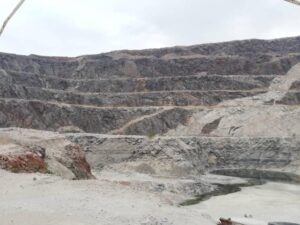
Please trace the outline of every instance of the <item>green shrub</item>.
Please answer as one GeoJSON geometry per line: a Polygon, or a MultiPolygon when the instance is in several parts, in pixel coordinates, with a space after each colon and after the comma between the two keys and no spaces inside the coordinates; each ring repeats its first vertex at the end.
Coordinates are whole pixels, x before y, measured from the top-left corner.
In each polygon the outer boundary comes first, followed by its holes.
{"type": "Polygon", "coordinates": [[[146,134],[146,135],[149,139],[153,139],[157,134],[153,129],[149,130],[148,130],[146,134]]]}

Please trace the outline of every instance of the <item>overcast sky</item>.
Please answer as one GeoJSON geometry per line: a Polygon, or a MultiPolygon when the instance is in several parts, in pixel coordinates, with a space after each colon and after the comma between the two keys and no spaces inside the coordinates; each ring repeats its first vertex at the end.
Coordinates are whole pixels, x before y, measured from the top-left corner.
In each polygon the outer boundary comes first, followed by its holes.
{"type": "MultiPolygon", "coordinates": [[[[0,39],[0,52],[6,52],[22,54],[32,54],[66,56],[72,56],[86,54],[92,54],[121,49],[134,49],[153,48],[180,45],[189,45],[240,39],[259,38],[275,38],[300,35],[300,7],[287,3],[282,0],[27,0],[10,22],[0,39]]],[[[19,0],[0,0],[0,23],[4,20],[19,0]]]]}

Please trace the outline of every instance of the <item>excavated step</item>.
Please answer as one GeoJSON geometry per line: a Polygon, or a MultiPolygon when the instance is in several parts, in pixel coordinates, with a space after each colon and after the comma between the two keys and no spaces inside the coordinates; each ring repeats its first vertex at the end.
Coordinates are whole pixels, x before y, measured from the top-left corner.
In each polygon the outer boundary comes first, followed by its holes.
{"type": "MultiPolygon", "coordinates": [[[[103,167],[108,164],[122,162],[131,159],[145,157],[147,164],[147,159],[163,159],[167,158],[174,161],[177,165],[181,164],[183,166],[192,167],[198,170],[203,171],[228,168],[261,169],[275,169],[273,168],[297,169],[297,161],[300,160],[299,149],[299,139],[292,138],[274,137],[265,138],[263,137],[216,137],[187,137],[164,137],[150,138],[139,136],[124,136],[110,135],[88,134],[67,134],[69,140],[81,145],[87,155],[87,159],[94,169],[103,167]]],[[[174,168],[173,172],[178,171],[179,168],[174,168]]],[[[157,167],[153,167],[154,171],[157,167]]]]}
{"type": "MultiPolygon", "coordinates": [[[[75,57],[75,58],[58,57],[24,56],[0,53],[0,90],[2,98],[0,102],[0,126],[4,127],[13,126],[52,130],[56,130],[61,127],[73,125],[87,132],[104,133],[119,133],[142,134],[156,132],[154,128],[158,127],[163,132],[189,120],[190,110],[199,110],[210,107],[224,100],[256,95],[267,90],[276,75],[286,74],[292,66],[300,61],[300,37],[266,41],[256,40],[239,41],[224,43],[150,50],[132,51],[120,51],[97,55],[75,57]],[[165,105],[180,105],[185,107],[169,108],[165,105]],[[257,74],[263,74],[271,76],[257,76],[257,74]]],[[[249,98],[252,102],[256,102],[255,98],[249,98]]]]}
{"type": "Polygon", "coordinates": [[[122,106],[132,107],[143,106],[198,106],[202,105],[204,106],[215,105],[225,100],[252,96],[266,92],[266,90],[251,90],[247,91],[239,90],[228,91],[230,90],[212,91],[184,91],[180,90],[168,91],[146,92],[118,93],[88,93],[64,91],[27,87],[16,85],[7,86],[0,84],[0,97],[5,98],[17,98],[30,100],[51,101],[72,104],[97,106],[101,107],[122,106]]]}
{"type": "Polygon", "coordinates": [[[300,91],[289,91],[289,93],[288,91],[280,101],[276,102],[277,104],[292,105],[300,105],[300,91]]]}
{"type": "Polygon", "coordinates": [[[153,137],[158,134],[163,134],[170,130],[175,128],[181,124],[186,124],[189,119],[194,111],[198,110],[200,109],[173,108],[161,110],[156,113],[149,115],[144,116],[131,121],[118,129],[114,130],[110,132],[111,134],[124,135],[124,134],[129,135],[145,135],[149,137],[153,137]]]}
{"type": "Polygon", "coordinates": [[[62,104],[40,101],[32,101],[16,99],[0,99],[0,127],[15,127],[30,128],[55,131],[64,126],[74,126],[79,128],[86,132],[103,133],[107,133],[113,130],[115,130],[123,126],[132,120],[139,118],[146,115],[154,114],[159,110],[163,110],[163,108],[157,107],[124,108],[119,107],[115,108],[105,108],[86,106],[62,104]]]}
{"type": "Polygon", "coordinates": [[[292,90],[299,90],[300,92],[300,81],[296,81],[292,84],[291,89],[292,90]]]}
{"type": "Polygon", "coordinates": [[[118,51],[102,54],[76,57],[72,58],[62,57],[25,56],[0,53],[0,68],[8,71],[11,70],[22,71],[74,79],[82,78],[86,79],[111,78],[118,78],[170,76],[183,76],[200,73],[215,74],[284,74],[294,65],[300,61],[300,37],[272,40],[250,40],[192,46],[188,47],[179,47],[160,49],[133,51],[118,51]]]}
{"type": "Polygon", "coordinates": [[[109,79],[65,79],[58,77],[54,77],[31,73],[12,71],[0,71],[0,77],[1,83],[8,85],[12,84],[25,86],[62,90],[70,90],[82,92],[134,92],[157,91],[186,90],[249,90],[268,87],[270,83],[277,75],[197,75],[170,77],[143,78],[109,79]]]}

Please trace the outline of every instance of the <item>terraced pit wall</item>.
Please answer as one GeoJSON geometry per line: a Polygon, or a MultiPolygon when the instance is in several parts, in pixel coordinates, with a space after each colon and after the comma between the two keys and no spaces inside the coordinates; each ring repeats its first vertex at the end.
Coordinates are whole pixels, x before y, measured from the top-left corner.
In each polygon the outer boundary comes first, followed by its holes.
{"type": "MultiPolygon", "coordinates": [[[[239,98],[253,96],[266,92],[271,82],[277,77],[283,76],[291,67],[300,61],[300,37],[266,41],[262,40],[252,40],[160,49],[133,51],[125,50],[96,55],[90,55],[71,58],[63,57],[25,56],[0,53],[0,127],[9,127],[13,126],[55,131],[64,126],[75,126],[87,132],[102,133],[114,133],[144,135],[153,130],[158,134],[166,133],[175,127],[186,123],[195,111],[200,111],[204,108],[214,107],[226,100],[233,100],[239,98]],[[136,123],[140,124],[134,128],[128,126],[136,123]]],[[[283,104],[298,104],[298,95],[295,90],[283,104]]]]}

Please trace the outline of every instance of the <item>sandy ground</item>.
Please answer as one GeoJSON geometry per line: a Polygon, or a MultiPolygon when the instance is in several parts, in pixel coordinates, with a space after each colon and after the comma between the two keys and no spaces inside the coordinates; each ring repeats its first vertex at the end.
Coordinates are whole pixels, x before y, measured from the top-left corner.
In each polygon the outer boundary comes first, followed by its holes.
{"type": "Polygon", "coordinates": [[[265,185],[245,188],[240,192],[224,196],[214,197],[207,201],[196,205],[185,207],[180,207],[170,204],[171,200],[163,193],[151,193],[130,188],[126,183],[122,184],[110,181],[98,176],[98,180],[80,181],[68,181],[52,175],[32,174],[13,174],[0,169],[0,225],[7,225],[13,224],[32,225],[93,225],[97,224],[106,225],[133,225],[137,224],[148,225],[197,225],[214,225],[220,216],[243,218],[245,214],[251,214],[254,219],[250,222],[261,221],[255,224],[266,224],[266,221],[279,221],[300,222],[300,186],[286,184],[270,183],[265,185]]]}
{"type": "Polygon", "coordinates": [[[297,223],[300,223],[300,186],[288,184],[276,183],[268,183],[262,186],[256,186],[244,188],[242,191],[224,196],[215,197],[194,207],[200,210],[208,212],[212,218],[225,217],[239,218],[246,214],[252,215],[254,219],[261,221],[285,221],[297,223]]]}

